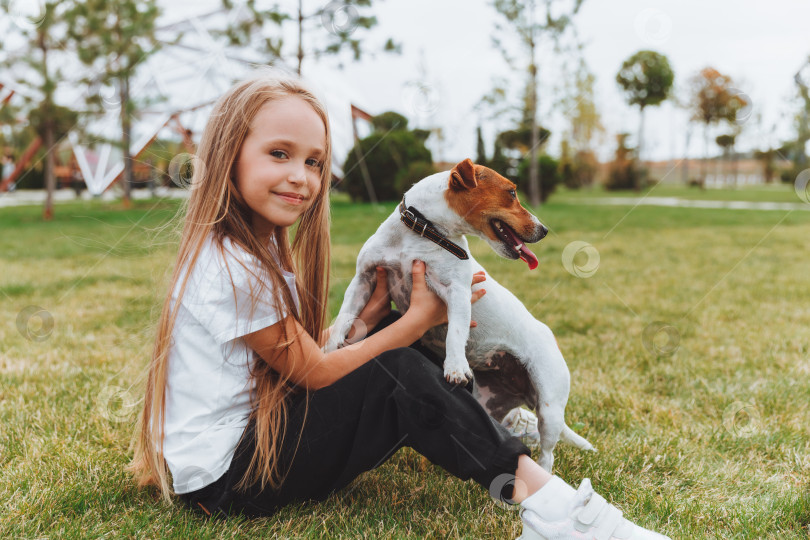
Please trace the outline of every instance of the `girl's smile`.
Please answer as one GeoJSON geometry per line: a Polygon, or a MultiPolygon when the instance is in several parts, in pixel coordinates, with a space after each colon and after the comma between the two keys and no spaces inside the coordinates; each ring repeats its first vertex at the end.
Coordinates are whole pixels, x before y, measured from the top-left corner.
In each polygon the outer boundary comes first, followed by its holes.
{"type": "Polygon", "coordinates": [[[292,225],[311,205],[320,192],[322,171],[326,145],[326,129],[322,119],[308,103],[299,97],[292,96],[268,102],[256,114],[237,158],[236,181],[237,187],[253,214],[252,223],[256,233],[261,238],[267,238],[276,226],[286,227],[292,225]]]}
{"type": "Polygon", "coordinates": [[[304,196],[294,193],[275,193],[276,195],[289,204],[293,205],[297,205],[302,204],[305,200],[304,196]]]}

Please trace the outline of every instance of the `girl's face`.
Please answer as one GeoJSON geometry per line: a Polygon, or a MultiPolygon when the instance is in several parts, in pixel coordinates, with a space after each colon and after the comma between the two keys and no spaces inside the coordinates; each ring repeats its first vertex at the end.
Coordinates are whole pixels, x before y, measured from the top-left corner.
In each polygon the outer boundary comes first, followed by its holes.
{"type": "Polygon", "coordinates": [[[310,207],[320,193],[322,161],[325,155],[326,143],[326,131],[322,119],[307,102],[297,96],[291,96],[269,102],[262,107],[253,119],[247,136],[237,157],[236,186],[253,214],[253,228],[258,237],[267,240],[276,226],[291,226],[310,207]]]}

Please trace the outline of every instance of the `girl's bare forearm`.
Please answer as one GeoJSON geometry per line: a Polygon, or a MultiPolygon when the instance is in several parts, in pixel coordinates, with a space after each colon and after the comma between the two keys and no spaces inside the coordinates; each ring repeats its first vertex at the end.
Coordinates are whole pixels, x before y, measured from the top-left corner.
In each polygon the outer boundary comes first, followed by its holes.
{"type": "Polygon", "coordinates": [[[318,381],[315,386],[320,387],[329,385],[386,351],[401,347],[407,347],[420,338],[426,330],[416,318],[409,317],[407,313],[393,323],[361,341],[347,346],[327,354],[322,359],[323,364],[318,381]]]}

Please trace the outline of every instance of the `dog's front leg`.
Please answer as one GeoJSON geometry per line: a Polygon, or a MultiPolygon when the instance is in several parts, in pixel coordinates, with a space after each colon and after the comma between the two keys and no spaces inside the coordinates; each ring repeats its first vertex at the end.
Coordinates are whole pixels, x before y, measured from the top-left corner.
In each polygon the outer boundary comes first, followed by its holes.
{"type": "MultiPolygon", "coordinates": [[[[376,285],[376,265],[371,265],[356,273],[345,292],[344,299],[328,340],[323,349],[325,353],[331,352],[341,347],[353,324],[358,320],[358,316],[368,302],[376,285]]],[[[356,328],[354,338],[362,339],[367,329],[363,328],[356,328]]]]}
{"type": "Polygon", "coordinates": [[[446,342],[446,356],[444,364],[444,374],[447,381],[452,383],[463,384],[472,379],[473,375],[466,357],[465,350],[467,341],[469,337],[469,327],[471,319],[471,304],[470,297],[471,293],[469,287],[460,286],[455,282],[442,291],[436,291],[447,303],[448,327],[446,342]]]}

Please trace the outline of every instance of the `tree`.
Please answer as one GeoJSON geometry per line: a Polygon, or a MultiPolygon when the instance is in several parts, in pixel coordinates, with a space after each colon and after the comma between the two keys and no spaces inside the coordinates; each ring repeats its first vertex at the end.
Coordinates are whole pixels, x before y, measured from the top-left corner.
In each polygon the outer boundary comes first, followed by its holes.
{"type": "Polygon", "coordinates": [[[356,142],[346,158],[344,165],[345,172],[342,184],[352,199],[356,201],[390,201],[400,199],[411,183],[433,172],[431,151],[425,147],[425,140],[431,132],[424,130],[407,130],[407,119],[398,113],[387,112],[372,118],[373,131],[368,137],[356,142]],[[361,160],[366,165],[372,186],[366,185],[361,165],[361,160]]]}
{"type": "Polygon", "coordinates": [[[762,151],[755,151],[754,157],[762,164],[762,172],[765,183],[769,184],[773,182],[776,169],[774,162],[776,157],[776,150],[770,147],[766,150],[762,151]]]}
{"type": "Polygon", "coordinates": [[[564,139],[561,143],[561,148],[559,164],[559,171],[562,182],[570,189],[578,189],[582,187],[589,186],[593,183],[598,167],[598,160],[592,150],[578,150],[572,154],[571,146],[568,140],[564,139]]]}
{"type": "Polygon", "coordinates": [[[736,134],[723,134],[716,137],[716,143],[722,148],[724,159],[732,161],[732,174],[734,183],[736,184],[736,159],[734,156],[734,147],[736,139],[736,134]]]}
{"type": "Polygon", "coordinates": [[[560,107],[566,112],[566,116],[570,122],[566,138],[569,139],[575,153],[592,151],[593,139],[604,133],[605,129],[601,121],[601,116],[595,104],[595,77],[580,54],[573,73],[565,71],[563,77],[563,96],[560,101],[560,107]]]}
{"type": "Polygon", "coordinates": [[[485,144],[483,139],[481,126],[479,125],[476,130],[477,136],[476,159],[476,163],[484,165],[487,163],[486,151],[485,144]]]}
{"type": "Polygon", "coordinates": [[[626,133],[621,133],[616,136],[617,144],[614,161],[610,165],[608,175],[605,185],[606,190],[619,190],[634,189],[639,182],[637,178],[639,173],[636,166],[637,159],[632,148],[627,146],[627,139],[630,135],[626,133]]]}
{"type": "MultiPolygon", "coordinates": [[[[541,192],[542,196],[541,203],[545,203],[554,191],[561,180],[560,167],[560,163],[552,157],[546,154],[540,154],[537,159],[537,166],[540,171],[540,178],[542,182],[542,187],[541,192]]],[[[519,190],[526,192],[529,180],[529,173],[530,165],[527,157],[520,162],[518,169],[518,174],[515,182],[519,190]]]]}
{"type": "Polygon", "coordinates": [[[538,80],[538,68],[537,64],[538,48],[544,37],[549,37],[558,43],[559,38],[571,24],[571,17],[577,13],[584,0],[493,0],[493,7],[507,22],[496,21],[493,36],[493,43],[501,52],[508,64],[513,67],[515,63],[500,37],[506,35],[516,35],[523,51],[527,57],[527,110],[530,133],[528,190],[530,205],[539,205],[542,200],[539,164],[537,157],[541,137],[537,120],[538,102],[537,92],[538,80]],[[556,13],[554,8],[562,4],[569,9],[556,13]],[[545,14],[538,14],[537,6],[538,2],[545,8],[545,14]]]}
{"type": "MultiPolygon", "coordinates": [[[[647,106],[657,106],[667,98],[673,85],[674,75],[666,56],[656,52],[647,50],[641,50],[625,60],[616,76],[616,81],[624,92],[628,104],[640,106],[640,119],[637,149],[638,160],[642,159],[644,120],[644,111],[647,106]]],[[[635,189],[639,189],[640,185],[636,185],[635,189]]]]}
{"type": "MultiPolygon", "coordinates": [[[[131,148],[131,127],[135,106],[130,87],[136,68],[150,55],[158,50],[158,43],[155,36],[156,22],[160,12],[156,0],[84,0],[76,3],[66,14],[70,29],[69,35],[75,45],[80,60],[87,66],[96,71],[95,75],[85,79],[85,83],[98,87],[117,86],[120,114],[124,171],[122,180],[124,191],[123,201],[125,206],[129,205],[133,171],[131,148]]],[[[88,104],[99,110],[104,111],[104,102],[99,93],[91,93],[88,97],[88,104]]]]}
{"type": "Polygon", "coordinates": [[[797,133],[796,150],[794,158],[794,167],[797,172],[805,169],[807,158],[805,151],[807,141],[810,140],[810,122],[807,121],[810,116],[810,59],[809,57],[794,76],[794,81],[797,86],[799,94],[802,100],[803,107],[797,119],[797,133]]]}
{"type": "Polygon", "coordinates": [[[500,138],[496,137],[494,144],[492,159],[487,162],[486,166],[499,173],[505,177],[513,181],[516,179],[516,172],[515,168],[511,166],[510,161],[504,154],[503,149],[503,144],[500,138]]]}
{"type": "Polygon", "coordinates": [[[14,30],[25,43],[23,54],[8,53],[1,65],[10,72],[23,72],[23,76],[17,83],[32,90],[32,94],[24,97],[31,127],[41,137],[45,154],[44,174],[45,178],[46,198],[42,217],[47,220],[53,219],[53,193],[56,187],[55,166],[55,153],[57,141],[65,132],[64,121],[69,122],[71,114],[56,105],[54,98],[59,82],[65,78],[58,65],[54,69],[54,53],[58,53],[64,46],[67,28],[63,15],[73,2],[66,0],[49,0],[43,3],[33,3],[27,6],[30,10],[29,16],[19,21],[14,30]]]}
{"type": "MultiPolygon", "coordinates": [[[[355,33],[358,29],[370,30],[378,23],[375,16],[363,13],[372,6],[372,0],[333,0],[307,13],[303,0],[298,0],[296,9],[285,11],[278,5],[265,9],[257,8],[255,0],[247,0],[242,4],[247,8],[248,14],[222,31],[230,45],[252,46],[269,56],[270,60],[283,59],[289,55],[284,52],[285,44],[282,38],[262,37],[257,44],[254,38],[258,34],[265,36],[273,32],[264,28],[267,23],[280,27],[291,21],[296,25],[297,44],[295,55],[297,67],[297,73],[301,76],[304,59],[308,56],[316,58],[326,55],[336,55],[345,50],[351,51],[354,59],[359,60],[363,53],[362,43],[355,33]],[[310,36],[315,36],[312,40],[315,44],[310,44],[310,36]]],[[[389,37],[381,48],[384,52],[400,53],[400,46],[389,37]]],[[[222,5],[229,11],[235,8],[235,0],[222,0],[222,5]]]]}
{"type": "Polygon", "coordinates": [[[599,112],[596,107],[594,93],[595,78],[588,68],[582,55],[580,46],[577,62],[570,63],[563,67],[562,84],[562,95],[559,104],[569,122],[561,143],[560,172],[563,181],[567,187],[575,189],[592,184],[598,168],[598,161],[592,149],[593,140],[605,132],[599,112]],[[567,69],[568,65],[576,66],[571,70],[567,69]]]}
{"type": "MultiPolygon", "coordinates": [[[[538,142],[532,146],[532,129],[524,118],[518,128],[501,132],[496,135],[493,157],[490,167],[512,181],[518,183],[519,171],[522,163],[528,163],[527,156],[532,148],[538,151],[542,149],[552,132],[542,127],[536,127],[539,134],[538,142]],[[510,150],[513,155],[507,155],[503,150],[510,150]]],[[[542,188],[546,183],[541,176],[543,171],[539,166],[539,162],[534,166],[528,164],[527,176],[521,189],[528,194],[530,187],[530,171],[534,168],[538,171],[537,178],[541,183],[537,191],[541,197],[539,204],[547,198],[543,196],[542,188]]]]}
{"type": "Polygon", "coordinates": [[[748,103],[744,96],[734,90],[732,78],[708,66],[691,78],[690,83],[692,99],[693,120],[699,121],[704,124],[705,156],[702,175],[701,185],[705,185],[705,167],[709,152],[709,129],[711,125],[724,121],[731,123],[736,121],[738,111],[742,110],[748,103]]]}

